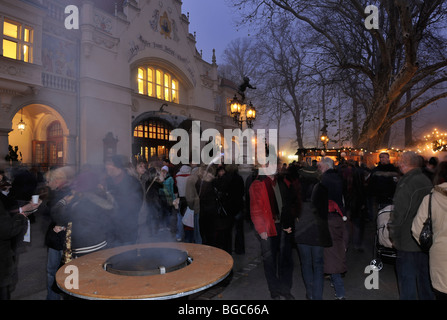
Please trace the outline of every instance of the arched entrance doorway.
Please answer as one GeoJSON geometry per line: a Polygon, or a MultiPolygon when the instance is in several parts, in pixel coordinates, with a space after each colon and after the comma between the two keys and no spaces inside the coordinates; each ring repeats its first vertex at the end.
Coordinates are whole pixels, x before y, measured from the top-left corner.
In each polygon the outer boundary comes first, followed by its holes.
{"type": "Polygon", "coordinates": [[[68,159],[68,150],[73,149],[74,145],[74,139],[69,139],[69,131],[66,123],[62,116],[54,109],[46,105],[40,104],[32,104],[24,107],[18,111],[12,120],[13,129],[9,134],[9,144],[13,146],[17,146],[21,155],[21,160],[23,164],[31,167],[37,167],[46,172],[50,167],[58,167],[75,163],[68,159]],[[24,130],[18,130],[18,125],[20,121],[24,122],[25,126],[24,130]]]}
{"type": "Polygon", "coordinates": [[[50,167],[61,166],[64,164],[63,157],[64,151],[63,130],[60,121],[55,120],[47,127],[46,134],[46,140],[41,141],[39,140],[33,140],[33,146],[32,153],[33,165],[37,165],[50,167]]]}
{"type": "Polygon", "coordinates": [[[168,121],[158,118],[149,118],[139,122],[134,129],[133,138],[134,138],[133,151],[135,157],[146,160],[146,161],[157,160],[169,157],[169,149],[176,143],[169,140],[170,133],[173,129],[172,125],[168,121]]]}

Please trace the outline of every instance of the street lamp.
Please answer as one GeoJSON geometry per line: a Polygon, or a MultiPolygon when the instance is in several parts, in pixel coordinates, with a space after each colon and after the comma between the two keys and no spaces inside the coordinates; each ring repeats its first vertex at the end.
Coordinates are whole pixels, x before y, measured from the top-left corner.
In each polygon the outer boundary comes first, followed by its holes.
{"type": "Polygon", "coordinates": [[[322,134],[320,138],[323,144],[323,148],[326,149],[328,144],[329,140],[327,132],[327,126],[325,125],[321,130],[322,134]]]}
{"type": "Polygon", "coordinates": [[[233,98],[230,102],[230,112],[233,117],[234,122],[240,126],[240,127],[242,131],[242,126],[244,122],[246,122],[248,128],[252,128],[253,127],[253,123],[256,118],[256,110],[252,104],[251,102],[247,107],[246,104],[244,109],[243,107],[244,105],[244,100],[240,101],[237,97],[236,93],[233,98]],[[244,110],[245,109],[246,114],[244,119],[241,117],[243,108],[244,110]]]}
{"type": "Polygon", "coordinates": [[[253,126],[253,122],[256,118],[256,110],[253,105],[252,102],[250,102],[247,110],[246,111],[246,118],[247,126],[250,128],[254,127],[253,126]]]}

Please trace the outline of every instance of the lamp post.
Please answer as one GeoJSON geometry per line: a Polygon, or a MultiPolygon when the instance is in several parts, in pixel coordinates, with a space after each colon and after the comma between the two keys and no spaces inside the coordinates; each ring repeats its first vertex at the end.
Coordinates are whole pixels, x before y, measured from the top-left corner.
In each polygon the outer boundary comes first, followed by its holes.
{"type": "Polygon", "coordinates": [[[240,101],[235,93],[233,98],[230,102],[230,112],[233,117],[234,122],[239,125],[239,126],[242,131],[242,126],[245,121],[248,128],[253,128],[254,122],[256,118],[256,110],[251,102],[250,102],[248,106],[244,104],[244,100],[240,101]],[[242,115],[243,111],[245,111],[245,120],[242,115]]]}
{"type": "Polygon", "coordinates": [[[325,125],[321,130],[322,134],[320,138],[323,144],[323,148],[326,149],[327,149],[327,147],[329,140],[327,132],[327,126],[325,125]]]}

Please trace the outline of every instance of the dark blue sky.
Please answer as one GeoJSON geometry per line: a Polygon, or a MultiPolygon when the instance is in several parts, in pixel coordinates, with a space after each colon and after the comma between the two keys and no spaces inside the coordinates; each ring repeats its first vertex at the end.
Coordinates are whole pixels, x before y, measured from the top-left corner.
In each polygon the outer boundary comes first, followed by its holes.
{"type": "Polygon", "coordinates": [[[221,58],[224,50],[231,41],[237,38],[249,36],[245,28],[237,28],[235,21],[238,19],[237,12],[227,4],[228,0],[183,0],[182,11],[186,16],[189,11],[190,23],[189,31],[193,34],[196,32],[197,45],[196,46],[199,52],[202,50],[204,60],[210,62],[212,57],[212,50],[216,49],[217,64],[222,63],[221,58]]]}

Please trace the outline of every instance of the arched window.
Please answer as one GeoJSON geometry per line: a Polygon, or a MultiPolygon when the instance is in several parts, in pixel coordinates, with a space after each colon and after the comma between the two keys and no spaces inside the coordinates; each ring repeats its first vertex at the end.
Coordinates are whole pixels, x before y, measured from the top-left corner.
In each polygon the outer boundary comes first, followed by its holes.
{"type": "Polygon", "coordinates": [[[167,72],[161,69],[148,66],[150,67],[142,67],[138,68],[138,93],[152,97],[170,102],[179,103],[179,82],[174,76],[167,72]]]}
{"type": "Polygon", "coordinates": [[[170,127],[167,123],[159,121],[155,119],[151,119],[142,122],[135,128],[134,133],[134,137],[139,138],[145,138],[169,141],[169,136],[171,131],[170,127]]]}
{"type": "Polygon", "coordinates": [[[168,122],[155,118],[142,121],[135,127],[133,137],[134,135],[134,155],[137,156],[143,157],[147,160],[156,157],[162,158],[169,156],[169,151],[173,144],[173,142],[169,141],[169,137],[172,130],[172,126],[168,122]]]}

